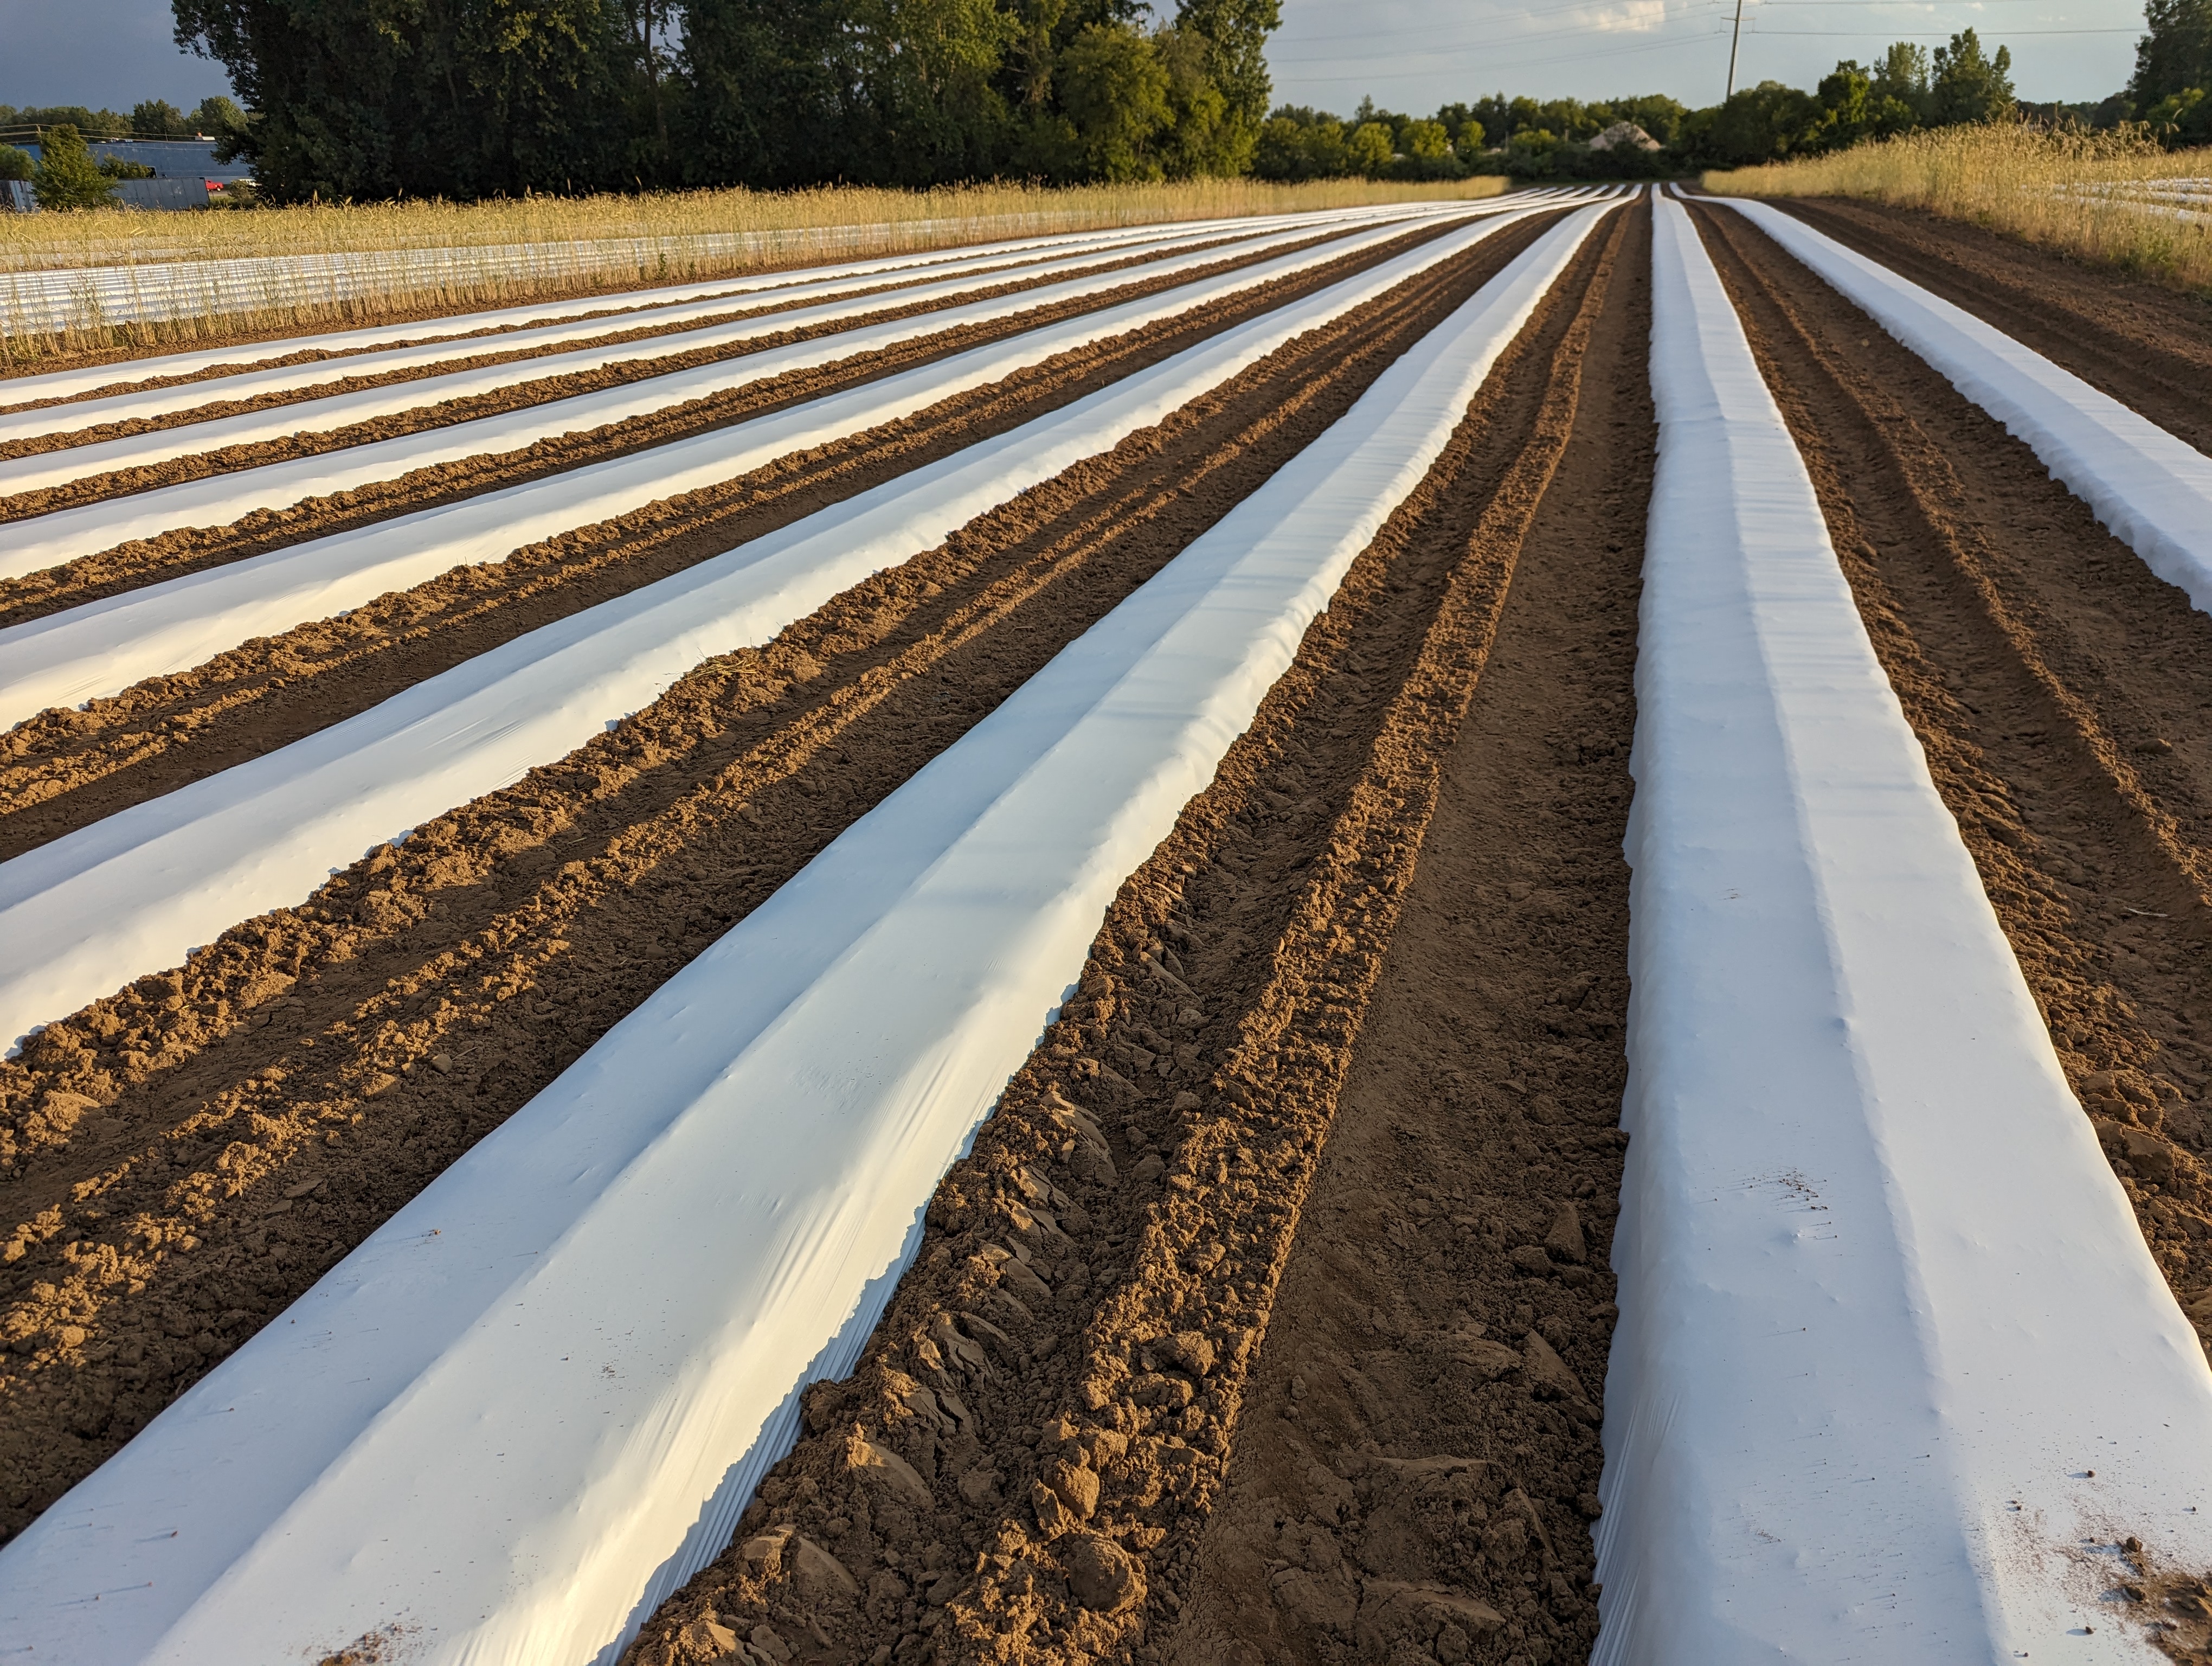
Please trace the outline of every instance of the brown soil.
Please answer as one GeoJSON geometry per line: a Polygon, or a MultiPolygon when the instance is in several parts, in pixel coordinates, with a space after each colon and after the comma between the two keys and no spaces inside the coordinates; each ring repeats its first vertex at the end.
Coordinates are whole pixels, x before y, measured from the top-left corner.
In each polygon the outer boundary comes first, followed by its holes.
{"type": "Polygon", "coordinates": [[[1852,199],[1808,199],[1776,202],[1817,228],[2002,330],[2203,451],[2212,450],[2212,301],[2093,265],[1982,227],[1920,211],[1852,199]]]}
{"type": "Polygon", "coordinates": [[[2212,708],[2212,622],[2155,576],[2002,429],[1764,237],[1727,210],[1698,210],[1706,237],[1805,459],[1872,639],[1980,873],[2066,1067],[2183,1308],[2212,1343],[2212,1122],[2203,1104],[2212,1068],[2199,958],[2212,942],[2212,757],[2203,720],[2212,708]]]}
{"type": "Polygon", "coordinates": [[[1613,1319],[1601,1262],[1619,1174],[1617,1006],[1625,993],[1626,876],[1620,862],[1636,563],[1652,434],[1642,368],[1646,216],[1637,213],[1595,241],[1497,370],[1438,466],[1358,562],[1209,788],[1115,901],[1074,1000],[932,1202],[923,1247],[854,1377],[809,1390],[806,1438],[764,1483],[728,1552],[662,1608],[628,1656],[638,1666],[773,1657],[826,1662],[1380,1659],[1463,1620],[1464,1660],[1553,1659],[1547,1638],[1595,1634],[1580,1498],[1596,1480],[1595,1383],[1613,1319]],[[1255,1590],[1247,1566],[1289,1539],[1331,1584],[1255,1590]],[[1547,572],[1531,600],[1507,597],[1533,523],[1547,572]],[[1357,1581],[1343,1567],[1398,1534],[1403,1555],[1385,1575],[1357,1581]],[[1504,1003],[1504,1023],[1463,1020],[1469,984],[1504,1003]],[[1455,1350],[1500,1380],[1470,1398],[1455,1350]],[[1285,1385],[1310,1371],[1295,1423],[1283,1418],[1285,1385]],[[1569,491],[1546,495],[1565,450],[1569,491]],[[1300,1500],[1281,1535],[1270,1510],[1300,1500]],[[1423,992],[1449,962],[1453,988],[1423,992]]]}
{"type": "MultiPolygon", "coordinates": [[[[556,764],[433,823],[337,876],[307,903],[237,927],[192,960],[40,1032],[0,1079],[0,1527],[11,1533],[98,1462],[899,781],[943,748],[1340,416],[1371,380],[1511,253],[1504,234],[1351,319],[1303,338],[1205,400],[967,527],[945,547],[854,588],[768,647],[710,662],[641,714],[556,764]]],[[[1351,753],[1375,718],[1353,709],[1316,745],[1331,758],[1351,753]]]]}
{"type": "MultiPolygon", "coordinates": [[[[191,671],[151,680],[77,710],[58,708],[0,734],[0,860],[118,811],[315,732],[517,635],[683,569],[917,466],[1023,423],[1247,319],[1342,278],[1348,268],[1335,264],[1206,311],[1074,351],[904,420],[784,459],[745,476],[519,551],[504,562],[466,566],[335,617],[250,642],[191,671]]],[[[1540,232],[1529,225],[1506,228],[1481,246],[1469,271],[1495,271],[1540,232]]]]}
{"type": "MultiPolygon", "coordinates": [[[[834,337],[869,325],[916,317],[1058,282],[1032,278],[991,285],[959,296],[884,307],[845,319],[763,334],[741,343],[613,363],[592,371],[519,381],[485,393],[429,404],[329,431],[302,432],[93,476],[53,487],[0,497],[0,523],[198,478],[349,447],[676,374],[709,364],[730,362],[793,343],[834,337]]],[[[1232,256],[1168,277],[1141,277],[1097,295],[1041,307],[1012,319],[957,328],[868,359],[873,374],[884,374],[902,350],[913,362],[934,357],[1061,318],[1106,307],[1250,263],[1249,257],[1232,256]]],[[[719,425],[720,406],[752,392],[750,386],[672,406],[645,421],[686,433],[719,425]]],[[[166,421],[122,424],[47,441],[21,441],[18,451],[48,451],[132,432],[185,424],[166,421]]],[[[299,403],[301,396],[276,394],[234,403],[223,414],[299,403]]],[[[1100,264],[1106,271],[1140,270],[1160,257],[1154,255],[1100,264]]],[[[368,380],[403,382],[453,368],[444,365],[415,374],[368,380]]],[[[582,430],[583,435],[629,434],[636,424],[582,430]]],[[[557,450],[574,436],[563,435],[544,444],[557,450]]],[[[1430,228],[1410,240],[1441,234],[1442,228],[1430,228]]]]}
{"type": "MultiPolygon", "coordinates": [[[[0,581],[0,627],[136,587],[224,563],[707,432],[951,355],[1162,286],[1126,286],[1112,295],[1036,308],[1018,319],[949,331],[844,362],[786,374],[628,423],[539,442],[520,452],[441,465],[283,509],[253,511],[227,527],[176,532],[123,544],[52,569],[0,581]]],[[[1439,233],[1423,230],[1389,245],[1261,288],[1207,314],[1231,319],[1279,297],[1301,294],[1389,258],[1439,233]]],[[[1518,225],[1498,235],[1528,234],[1518,225]]]]}

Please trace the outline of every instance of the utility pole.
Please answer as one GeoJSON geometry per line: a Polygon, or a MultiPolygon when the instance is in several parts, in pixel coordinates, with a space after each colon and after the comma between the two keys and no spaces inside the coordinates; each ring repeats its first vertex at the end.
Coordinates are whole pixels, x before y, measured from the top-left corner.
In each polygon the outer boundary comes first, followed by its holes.
{"type": "Polygon", "coordinates": [[[1725,98],[1732,96],[1737,63],[1737,54],[1740,40],[1743,0],[1736,0],[1734,27],[1725,98]]]}

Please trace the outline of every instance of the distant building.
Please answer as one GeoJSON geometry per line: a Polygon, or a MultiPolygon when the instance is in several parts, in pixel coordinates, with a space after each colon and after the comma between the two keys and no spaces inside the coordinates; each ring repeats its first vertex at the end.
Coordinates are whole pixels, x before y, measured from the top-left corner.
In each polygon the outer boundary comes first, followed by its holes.
{"type": "Polygon", "coordinates": [[[1614,123],[1590,139],[1589,149],[1603,151],[1619,148],[1655,152],[1662,147],[1638,125],[1622,119],[1614,123]]]}
{"type": "MultiPolygon", "coordinates": [[[[217,142],[211,138],[146,140],[94,139],[87,140],[88,149],[95,158],[109,157],[151,167],[154,178],[118,180],[115,198],[119,205],[144,209],[179,210],[205,208],[211,197],[237,181],[252,179],[252,166],[243,161],[217,162],[215,155],[217,142]]],[[[28,182],[0,182],[0,209],[33,212],[36,204],[28,182]]],[[[42,153],[39,141],[15,141],[35,158],[42,153]]]]}

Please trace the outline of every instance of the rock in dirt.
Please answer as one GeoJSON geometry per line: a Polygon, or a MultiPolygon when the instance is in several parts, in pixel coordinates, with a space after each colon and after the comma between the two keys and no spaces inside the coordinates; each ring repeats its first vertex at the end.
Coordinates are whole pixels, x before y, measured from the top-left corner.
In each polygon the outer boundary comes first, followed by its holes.
{"type": "Polygon", "coordinates": [[[1359,1608],[1355,1634],[1362,1658],[1398,1659],[1395,1645],[1406,1641],[1419,1645],[1433,1637],[1436,1657],[1449,1663],[1467,1659],[1472,1640],[1503,1630],[1506,1620],[1496,1609],[1475,1599],[1435,1587],[1383,1579],[1369,1580],[1359,1608]]]}
{"type": "Polygon", "coordinates": [[[713,1662],[737,1657],[739,1645],[737,1633],[709,1615],[702,1614],[680,1630],[679,1638],[696,1658],[713,1662]]]}
{"type": "Polygon", "coordinates": [[[846,1455],[848,1468],[881,1482],[911,1506],[927,1511],[932,1505],[932,1494],[919,1474],[905,1458],[865,1438],[855,1431],[847,1445],[846,1455]]]}
{"type": "Polygon", "coordinates": [[[1589,1259],[1586,1242],[1575,1204],[1570,1201],[1559,1203],[1544,1245],[1550,1253],[1562,1260],[1578,1265],[1583,1264],[1589,1259]]]}
{"type": "Polygon", "coordinates": [[[1068,1535],[1060,1554],[1066,1573],[1071,1594],[1083,1608],[1102,1614],[1117,1614],[1135,1607],[1145,1599],[1146,1587],[1141,1567],[1119,1544],[1100,1533],[1079,1529],[1068,1535]]]}
{"type": "Polygon", "coordinates": [[[1547,1276],[1553,1272],[1553,1267],[1548,1252],[1542,1247],[1533,1244],[1523,1244],[1514,1250],[1510,1258],[1513,1265],[1521,1272],[1530,1276],[1547,1276]]]}
{"type": "Polygon", "coordinates": [[[1080,1520],[1057,1493],[1041,1479],[1032,1484],[1030,1499],[1041,1535],[1048,1541],[1058,1539],[1078,1527],[1080,1520]]]}
{"type": "Polygon", "coordinates": [[[793,1534],[787,1560],[793,1581],[803,1596],[812,1599],[833,1596],[852,1598],[859,1595],[860,1585],[845,1565],[834,1555],[802,1535],[793,1534]]]}
{"type": "Polygon", "coordinates": [[[1087,1522],[1095,1512],[1100,1492],[1100,1478],[1088,1465],[1060,1458],[1044,1467],[1042,1481],[1075,1516],[1087,1522]]]}
{"type": "Polygon", "coordinates": [[[1588,1400],[1577,1378],[1541,1335],[1532,1330],[1525,1339],[1525,1379],[1540,1399],[1560,1399],[1579,1403],[1588,1400]]]}
{"type": "Polygon", "coordinates": [[[1479,1336],[1463,1333],[1453,1336],[1448,1347],[1450,1356],[1473,1371],[1485,1381],[1495,1381],[1522,1367],[1522,1356],[1502,1343],[1479,1336]]]}
{"type": "Polygon", "coordinates": [[[1203,1377],[1212,1371],[1216,1359],[1216,1351],[1210,1339],[1198,1331],[1179,1332],[1155,1345],[1155,1352],[1168,1363],[1187,1371],[1194,1377],[1203,1377]]]}
{"type": "Polygon", "coordinates": [[[2099,1118],[2095,1128],[2109,1157],[2127,1162],[2142,1180],[2163,1187],[2172,1185],[2175,1170],[2175,1150],[2172,1144],[2161,1137],[2134,1124],[2099,1118]]]}

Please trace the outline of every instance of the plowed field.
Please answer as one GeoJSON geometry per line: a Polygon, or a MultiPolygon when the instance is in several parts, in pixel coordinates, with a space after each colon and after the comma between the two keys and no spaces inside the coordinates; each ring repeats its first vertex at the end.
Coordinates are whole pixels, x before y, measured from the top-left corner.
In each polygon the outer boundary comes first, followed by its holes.
{"type": "MultiPolygon", "coordinates": [[[[797,1444],[769,1468],[698,1572],[653,1589],[618,1649],[630,1663],[1141,1663],[1560,1666],[1599,1647],[1596,1552],[1629,1141],[1630,820],[1646,520],[1659,451],[1652,388],[1654,210],[1644,199],[1601,218],[1485,377],[1448,445],[1352,563],[1172,832],[1124,879],[1065,999],[917,1217],[918,1237],[855,1368],[804,1386],[797,1444]]],[[[696,667],[586,745],[343,862],[295,903],[244,921],[115,994],[47,1015],[0,1067],[0,1543],[22,1534],[655,994],[1273,478],[1558,223],[1559,204],[1506,225],[837,596],[770,638],[696,667]]],[[[2056,480],[2024,443],[1753,224],[1710,204],[1693,218],[1808,472],[1873,648],[2095,1133],[2189,1321],[2212,1343],[2212,623],[2056,480]]],[[[374,708],[380,701],[1109,387],[1448,233],[1410,223],[1401,235],[695,492],[530,545],[0,733],[0,863],[166,797],[374,708]]],[[[1168,286],[1126,260],[1128,284],[548,442],[0,581],[0,628],[695,435],[1168,286]]],[[[1844,243],[1976,313],[2199,449],[2212,447],[2212,323],[2191,305],[2046,259],[1971,230],[1847,204],[1793,210],[1844,243]]],[[[0,520],[297,453],[343,447],[632,378],[624,367],[0,503],[0,520]]],[[[389,1628],[316,1642],[326,1663],[443,1658],[397,1617],[389,1628]]],[[[2166,1646],[2199,1645],[2212,1608],[2179,1614],[2166,1646]]]]}

